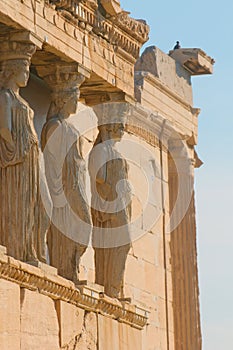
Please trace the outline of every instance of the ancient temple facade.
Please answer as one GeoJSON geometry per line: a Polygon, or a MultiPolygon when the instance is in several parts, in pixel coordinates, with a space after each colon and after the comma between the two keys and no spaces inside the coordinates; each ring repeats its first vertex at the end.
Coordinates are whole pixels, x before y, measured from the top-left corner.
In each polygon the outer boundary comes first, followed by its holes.
{"type": "Polygon", "coordinates": [[[140,48],[148,41],[149,27],[144,20],[136,20],[123,10],[118,0],[1,0],[0,13],[0,280],[0,350],[14,350],[198,350],[202,350],[199,299],[195,212],[194,177],[195,169],[202,165],[195,149],[197,142],[199,109],[193,106],[191,79],[193,75],[212,74],[214,60],[199,48],[181,48],[165,53],[155,46],[147,47],[140,56],[140,48]]]}

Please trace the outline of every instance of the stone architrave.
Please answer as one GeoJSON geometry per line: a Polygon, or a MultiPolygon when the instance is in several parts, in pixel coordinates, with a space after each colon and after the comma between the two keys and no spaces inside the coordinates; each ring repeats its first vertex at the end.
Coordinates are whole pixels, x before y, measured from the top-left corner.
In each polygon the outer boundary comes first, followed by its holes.
{"type": "Polygon", "coordinates": [[[52,90],[52,101],[47,116],[47,120],[43,128],[41,137],[42,149],[44,154],[45,168],[45,172],[53,207],[52,213],[51,224],[48,234],[48,241],[49,257],[51,265],[57,268],[59,274],[66,278],[77,282],[78,280],[80,257],[84,254],[90,238],[91,228],[91,218],[86,196],[85,189],[86,166],[82,155],[79,134],[77,130],[68,122],[68,117],[76,112],[79,95],[79,86],[84,81],[84,77],[77,72],[77,66],[71,64],[61,65],[50,67],[42,68],[38,70],[52,90]]]}
{"type": "Polygon", "coordinates": [[[129,225],[131,218],[131,190],[128,181],[128,166],[126,161],[116,148],[116,143],[120,141],[123,135],[127,115],[129,108],[128,103],[104,103],[93,108],[97,115],[99,124],[99,133],[89,157],[89,171],[91,180],[92,198],[93,242],[93,246],[95,253],[95,282],[104,286],[105,293],[112,297],[122,297],[123,278],[126,260],[130,247],[130,238],[129,225]]]}
{"type": "Polygon", "coordinates": [[[0,244],[7,247],[8,254],[19,260],[28,261],[40,261],[45,262],[45,236],[48,224],[48,218],[43,208],[40,197],[39,158],[38,138],[34,128],[33,121],[34,114],[28,103],[19,95],[19,89],[26,86],[29,78],[29,69],[31,57],[35,51],[35,45],[29,42],[18,40],[14,41],[9,38],[3,38],[0,43],[0,145],[0,201],[1,205],[0,216],[0,244]]]}

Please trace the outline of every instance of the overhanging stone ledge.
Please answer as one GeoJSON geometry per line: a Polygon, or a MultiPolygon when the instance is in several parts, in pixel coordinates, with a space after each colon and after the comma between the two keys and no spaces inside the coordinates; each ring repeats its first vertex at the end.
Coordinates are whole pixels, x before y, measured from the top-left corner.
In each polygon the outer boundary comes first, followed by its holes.
{"type": "Polygon", "coordinates": [[[14,282],[23,288],[38,292],[49,297],[54,300],[61,300],[75,305],[80,308],[107,316],[138,329],[142,329],[148,322],[148,311],[142,307],[125,302],[122,302],[117,299],[113,299],[103,294],[102,287],[95,284],[84,283],[77,286],[72,282],[63,278],[57,274],[57,270],[45,264],[39,263],[35,267],[31,264],[22,262],[6,255],[6,251],[5,247],[0,246],[0,278],[13,282],[14,282]]]}
{"type": "Polygon", "coordinates": [[[172,50],[168,54],[174,59],[181,64],[185,69],[189,71],[191,75],[197,75],[212,74],[213,72],[213,66],[215,62],[214,59],[209,56],[202,50],[198,48],[180,48],[182,49],[172,50]]]}

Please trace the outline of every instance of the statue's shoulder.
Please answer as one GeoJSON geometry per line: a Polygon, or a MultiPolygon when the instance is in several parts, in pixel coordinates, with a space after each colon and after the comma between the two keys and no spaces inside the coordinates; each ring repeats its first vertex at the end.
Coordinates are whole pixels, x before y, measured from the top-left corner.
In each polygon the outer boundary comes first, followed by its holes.
{"type": "Polygon", "coordinates": [[[46,122],[44,126],[44,128],[45,128],[47,132],[53,131],[60,126],[61,126],[62,122],[59,117],[55,115],[55,116],[49,118],[46,122]]]}
{"type": "Polygon", "coordinates": [[[61,121],[57,118],[51,118],[47,120],[43,127],[41,135],[41,140],[42,148],[44,148],[46,143],[49,138],[57,128],[61,125],[61,121]]]}
{"type": "Polygon", "coordinates": [[[54,129],[61,125],[61,121],[57,118],[52,118],[48,120],[45,125],[47,129],[51,129],[50,128],[54,129]]]}
{"type": "Polygon", "coordinates": [[[105,157],[107,156],[109,152],[109,148],[105,142],[101,142],[95,145],[94,146],[91,151],[90,154],[92,157],[96,157],[98,155],[100,157],[105,157]]]}

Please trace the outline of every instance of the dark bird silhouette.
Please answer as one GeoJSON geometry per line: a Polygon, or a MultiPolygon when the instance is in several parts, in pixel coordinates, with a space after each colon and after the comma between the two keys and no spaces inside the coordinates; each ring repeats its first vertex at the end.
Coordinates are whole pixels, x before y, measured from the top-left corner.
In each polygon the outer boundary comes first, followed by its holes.
{"type": "Polygon", "coordinates": [[[179,41],[176,41],[176,44],[173,49],[176,50],[176,49],[180,49],[181,48],[180,43],[179,41]]]}

